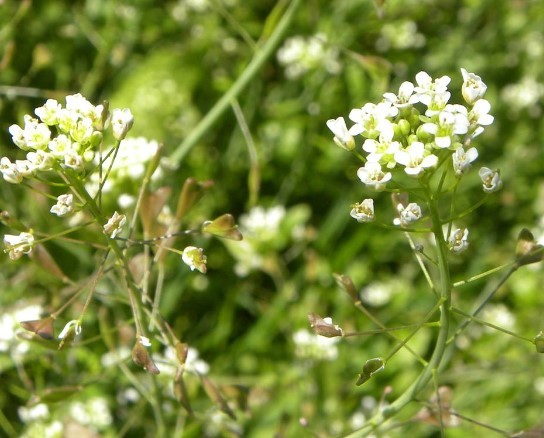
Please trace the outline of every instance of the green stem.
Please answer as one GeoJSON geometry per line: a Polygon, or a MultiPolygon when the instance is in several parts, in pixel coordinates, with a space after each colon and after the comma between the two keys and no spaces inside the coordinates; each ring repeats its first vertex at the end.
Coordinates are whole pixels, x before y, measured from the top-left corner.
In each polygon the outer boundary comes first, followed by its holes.
{"type": "Polygon", "coordinates": [[[231,104],[231,103],[242,91],[255,76],[265,61],[271,57],[291,24],[296,10],[301,2],[301,0],[293,0],[288,7],[273,33],[260,51],[258,51],[250,63],[229,89],[206,115],[182,143],[177,148],[172,154],[170,158],[173,162],[180,163],[184,157],[189,151],[206,133],[231,104]]]}
{"type": "MultiPolygon", "coordinates": [[[[135,294],[140,292],[135,288],[134,283],[131,279],[130,270],[128,266],[128,261],[117,241],[105,236],[107,240],[107,244],[114,254],[117,261],[121,266],[127,289],[129,299],[135,319],[136,335],[138,339],[143,333],[139,317],[140,313],[140,309],[138,302],[135,298],[135,294]]],[[[99,225],[102,226],[107,222],[107,218],[99,208],[95,201],[87,191],[82,183],[77,176],[67,173],[60,174],[65,177],[77,196],[84,202],[85,206],[99,225]]]]}
{"type": "Polygon", "coordinates": [[[445,354],[450,325],[451,289],[451,284],[449,268],[447,257],[448,251],[446,242],[444,239],[439,215],[436,203],[429,195],[428,204],[432,221],[432,228],[436,243],[437,256],[440,284],[439,282],[440,302],[440,327],[434,350],[428,365],[424,368],[419,376],[409,388],[386,408],[382,410],[375,415],[360,429],[347,436],[351,438],[367,436],[373,430],[395,415],[417,397],[418,393],[423,390],[432,378],[439,366],[445,354]]]}

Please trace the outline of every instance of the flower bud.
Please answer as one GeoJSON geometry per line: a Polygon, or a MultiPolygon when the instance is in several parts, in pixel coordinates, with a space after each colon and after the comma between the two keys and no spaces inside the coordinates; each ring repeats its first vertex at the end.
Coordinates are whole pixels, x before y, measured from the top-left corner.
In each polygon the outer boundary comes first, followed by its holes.
{"type": "Polygon", "coordinates": [[[401,119],[398,123],[398,127],[403,136],[407,136],[410,133],[411,129],[411,125],[409,121],[405,119],[401,119]]]}

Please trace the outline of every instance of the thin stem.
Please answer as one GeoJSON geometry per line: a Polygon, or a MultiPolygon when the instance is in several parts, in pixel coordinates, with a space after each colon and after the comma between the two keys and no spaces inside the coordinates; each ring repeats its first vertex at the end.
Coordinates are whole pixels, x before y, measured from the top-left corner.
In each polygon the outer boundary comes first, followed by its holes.
{"type": "Polygon", "coordinates": [[[170,156],[171,162],[180,163],[189,151],[209,130],[230,105],[231,103],[242,91],[255,76],[266,60],[273,56],[275,50],[288,30],[295,13],[302,0],[292,0],[272,34],[260,51],[259,50],[249,64],[227,92],[221,98],[170,156]]]}
{"type": "Polygon", "coordinates": [[[249,164],[250,164],[248,179],[249,197],[248,206],[252,207],[257,203],[260,186],[260,171],[257,150],[254,141],[242,110],[237,100],[233,98],[232,107],[234,112],[239,126],[245,140],[248,151],[249,164]]]}
{"type": "Polygon", "coordinates": [[[428,312],[423,321],[423,323],[418,324],[415,330],[414,330],[397,346],[394,349],[385,359],[385,363],[398,352],[402,347],[406,345],[409,340],[419,331],[438,309],[442,305],[442,300],[439,300],[435,306],[428,312]]]}
{"type": "Polygon", "coordinates": [[[416,327],[418,328],[423,327],[435,327],[439,326],[439,321],[433,322],[427,322],[423,323],[411,324],[406,325],[381,329],[372,330],[368,330],[360,332],[352,332],[344,333],[342,337],[366,336],[378,334],[384,334],[388,332],[399,331],[408,329],[416,327]]]}
{"type": "Polygon", "coordinates": [[[471,312],[469,320],[468,318],[462,323],[460,325],[452,337],[448,341],[449,344],[469,325],[472,320],[483,308],[492,298],[497,291],[517,269],[518,265],[516,264],[510,268],[510,269],[494,288],[482,299],[480,303],[473,312],[471,312]]]}
{"type": "Polygon", "coordinates": [[[449,333],[450,323],[451,291],[451,284],[449,268],[447,257],[447,244],[444,238],[437,206],[436,201],[429,194],[428,199],[428,205],[431,216],[433,232],[435,238],[440,282],[439,281],[440,303],[440,328],[436,341],[434,351],[428,364],[423,370],[419,376],[409,388],[385,409],[379,412],[366,422],[365,426],[349,435],[351,438],[367,436],[370,432],[378,427],[401,410],[409,403],[414,400],[419,392],[424,389],[438,368],[446,351],[446,347],[449,333]]]}
{"type": "MultiPolygon", "coordinates": [[[[366,316],[376,325],[380,327],[384,332],[386,334],[394,340],[402,342],[402,339],[389,331],[387,327],[367,310],[360,301],[356,301],[355,304],[356,308],[362,312],[366,316]]],[[[413,350],[410,346],[403,344],[404,348],[412,354],[424,367],[427,363],[418,353],[413,350]]]]}
{"type": "Polygon", "coordinates": [[[485,277],[493,274],[505,268],[514,266],[517,262],[516,261],[512,261],[512,262],[507,263],[497,267],[471,277],[465,280],[460,281],[453,284],[453,287],[459,287],[469,283],[473,281],[478,280],[485,277]]]}
{"type": "MultiPolygon", "coordinates": [[[[495,330],[502,332],[511,336],[528,342],[534,344],[533,339],[530,339],[503,328],[476,317],[457,308],[453,307],[452,306],[451,311],[460,315],[464,316],[467,320],[471,322],[473,321],[477,323],[482,325],[487,326],[495,330]]],[[[457,334],[457,331],[455,335],[451,337],[447,342],[452,342],[457,334]]]]}
{"type": "Polygon", "coordinates": [[[429,286],[434,294],[438,297],[438,294],[435,287],[431,277],[424,263],[422,256],[425,256],[428,260],[428,256],[427,256],[416,249],[416,246],[410,234],[405,232],[405,236],[408,241],[423,274],[429,286]]]}

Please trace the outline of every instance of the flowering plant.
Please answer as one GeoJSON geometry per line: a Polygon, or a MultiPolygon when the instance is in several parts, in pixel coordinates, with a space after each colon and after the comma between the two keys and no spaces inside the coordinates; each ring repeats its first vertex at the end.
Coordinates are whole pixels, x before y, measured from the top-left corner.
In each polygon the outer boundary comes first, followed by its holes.
{"type": "MultiPolygon", "coordinates": [[[[7,224],[18,230],[19,234],[6,234],[3,239],[6,252],[13,261],[25,255],[33,256],[36,249],[41,253],[36,260],[74,289],[70,298],[61,307],[44,318],[20,322],[30,335],[50,341],[55,336],[59,341],[58,349],[62,349],[82,337],[85,315],[96,289],[105,282],[108,272],[118,272],[110,282],[126,291],[134,322],[134,346],[132,350],[133,361],[151,374],[160,374],[160,367],[155,364],[148,351],[154,339],[178,352],[178,367],[182,370],[186,359],[186,348],[159,315],[162,281],[157,282],[154,293],[150,291],[150,273],[155,265],[164,277],[166,251],[177,253],[189,269],[207,273],[207,258],[202,248],[190,245],[181,250],[173,246],[177,236],[203,233],[233,240],[243,239],[232,216],[227,213],[212,221],[205,221],[199,229],[179,230],[184,216],[211,184],[188,179],[181,190],[176,213],[171,213],[167,205],[167,189],[152,190],[150,183],[160,166],[160,148],[157,143],[140,138],[134,140],[127,138],[134,121],[131,111],[127,109],[109,111],[108,104],[94,105],[80,94],[67,96],[65,106],[51,98],[35,111],[36,118],[26,114],[23,127],[14,124],[9,128],[14,144],[27,154],[25,159],[0,158],[0,171],[5,181],[12,184],[22,184],[31,188],[38,184],[42,187],[40,193],[53,202],[49,210],[69,227],[55,234],[26,228],[21,220],[16,220],[5,212],[3,217],[7,224]],[[86,281],[78,282],[66,275],[47,251],[45,243],[54,239],[64,239],[96,249],[101,260],[95,270],[86,281]],[[129,196],[113,189],[132,176],[138,179],[139,191],[127,200],[116,202],[126,211],[109,213],[108,196],[129,196]],[[87,298],[77,318],[68,322],[56,337],[53,322],[88,288],[87,298]],[[133,238],[138,215],[142,221],[143,239],[133,238]],[[133,255],[127,251],[136,246],[144,246],[144,253],[133,255]],[[84,229],[93,236],[89,239],[76,234],[84,229]],[[112,138],[112,147],[104,147],[112,138]],[[147,330],[144,318],[149,319],[147,330]],[[57,196],[58,189],[64,192],[57,196]],[[153,337],[145,336],[148,331],[153,337]]],[[[181,383],[182,371],[178,371],[174,377],[181,383]]]]}
{"type": "MultiPolygon", "coordinates": [[[[469,232],[467,228],[457,228],[453,222],[461,221],[485,201],[488,196],[503,187],[499,171],[482,167],[479,172],[484,194],[477,203],[462,211],[457,210],[456,198],[461,183],[478,157],[478,150],[472,143],[495,119],[489,114],[490,104],[484,97],[487,87],[479,76],[461,69],[463,81],[461,92],[464,103],[450,103],[451,93],[448,89],[450,78],[446,76],[434,79],[425,72],[417,73],[415,83],[404,82],[397,93],[384,93],[382,101],[351,110],[348,118],[354,123],[349,129],[343,117],[328,120],[327,125],[334,135],[333,141],[342,148],[352,152],[364,164],[357,170],[357,175],[364,185],[375,192],[391,191],[396,216],[390,225],[374,212],[374,201],[371,197],[352,205],[350,215],[360,223],[372,222],[387,228],[401,229],[405,232],[431,289],[437,298],[436,303],[424,320],[404,339],[398,339],[399,345],[386,357],[369,358],[364,365],[356,383],[361,385],[386,368],[387,363],[402,347],[407,349],[425,366],[419,376],[408,389],[385,409],[379,412],[351,436],[364,436],[400,411],[405,405],[414,400],[431,379],[448,360],[446,353],[455,339],[471,321],[487,324],[476,317],[498,288],[493,289],[470,314],[457,308],[452,298],[453,282],[451,278],[448,253],[461,254],[469,248],[469,232]],[[435,323],[438,328],[434,350],[429,360],[424,359],[408,347],[407,343],[438,311],[440,316],[435,323]],[[415,243],[411,233],[431,232],[434,255],[421,243],[415,243]],[[465,318],[454,332],[454,313],[465,318]],[[362,155],[357,149],[357,136],[362,138],[362,155]]],[[[501,284],[522,265],[541,261],[543,248],[537,244],[529,231],[523,230],[519,236],[516,256],[501,284]]],[[[350,276],[337,275],[338,284],[352,297],[356,306],[376,323],[362,303],[350,276]]],[[[330,337],[332,332],[315,323],[316,317],[310,314],[312,326],[318,335],[330,337]]],[[[539,347],[540,338],[530,339],[507,332],[539,347]]],[[[337,328],[332,337],[350,336],[337,326],[333,326],[337,328]]],[[[451,413],[443,406],[438,406],[439,416],[451,413]]]]}

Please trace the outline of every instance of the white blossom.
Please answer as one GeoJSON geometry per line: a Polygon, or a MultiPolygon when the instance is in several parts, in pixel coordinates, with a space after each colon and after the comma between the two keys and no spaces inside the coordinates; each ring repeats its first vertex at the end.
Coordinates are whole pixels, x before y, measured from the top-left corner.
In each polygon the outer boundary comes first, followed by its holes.
{"type": "Polygon", "coordinates": [[[458,147],[452,156],[453,163],[453,167],[456,175],[460,176],[468,171],[472,162],[478,157],[477,149],[473,147],[466,151],[462,147],[458,147]]]}
{"type": "Polygon", "coordinates": [[[500,190],[502,186],[502,182],[500,178],[500,173],[496,170],[492,170],[486,167],[482,167],[479,171],[479,175],[482,181],[483,185],[483,189],[485,193],[492,193],[500,190]]]}
{"type": "Polygon", "coordinates": [[[23,130],[17,125],[11,125],[9,131],[12,135],[13,142],[19,147],[24,150],[31,150],[44,149],[47,145],[51,136],[51,132],[46,124],[40,122],[29,115],[24,116],[25,125],[23,130]]]}
{"type": "Polygon", "coordinates": [[[58,124],[58,113],[62,107],[56,100],[52,99],[48,99],[44,105],[35,109],[35,113],[45,124],[50,126],[58,124]]]}
{"type": "Polygon", "coordinates": [[[370,139],[366,139],[363,145],[363,150],[368,153],[367,160],[377,162],[390,168],[395,167],[396,163],[394,156],[397,151],[401,148],[401,144],[397,141],[393,141],[394,131],[392,124],[388,121],[384,120],[380,127],[380,132],[378,140],[370,139]]]}
{"type": "Polygon", "coordinates": [[[421,207],[416,203],[410,203],[405,207],[399,203],[397,207],[399,214],[399,218],[394,221],[395,225],[400,225],[405,226],[417,221],[422,218],[422,214],[421,207]]]}
{"type": "Polygon", "coordinates": [[[398,94],[396,95],[393,93],[384,93],[383,96],[385,100],[394,106],[398,108],[403,108],[407,107],[412,104],[417,103],[418,97],[413,94],[415,88],[413,82],[405,81],[400,85],[398,94]]]}
{"type": "Polygon", "coordinates": [[[23,254],[30,254],[33,248],[34,244],[34,237],[31,233],[27,232],[23,232],[18,235],[12,235],[6,234],[3,239],[6,250],[9,254],[10,259],[15,260],[19,259],[23,254]]]}
{"type": "Polygon", "coordinates": [[[479,100],[478,99],[482,98],[486,91],[487,87],[480,77],[472,73],[466,72],[468,71],[461,67],[461,71],[463,78],[462,93],[463,97],[468,104],[472,105],[479,100]]]}
{"type": "Polygon", "coordinates": [[[489,114],[491,107],[490,103],[484,99],[479,99],[474,105],[472,109],[469,113],[469,119],[472,124],[483,126],[487,126],[493,123],[494,117],[489,114]]]}
{"type": "Polygon", "coordinates": [[[116,210],[110,219],[108,221],[103,228],[105,234],[109,235],[112,239],[116,237],[122,230],[123,227],[126,223],[126,216],[123,214],[120,215],[116,210]]]}
{"type": "Polygon", "coordinates": [[[19,171],[16,164],[11,162],[8,157],[2,157],[0,160],[0,171],[5,181],[14,184],[20,184],[23,180],[23,175],[19,171]]]}
{"type": "Polygon", "coordinates": [[[207,259],[202,248],[198,248],[193,246],[188,246],[183,250],[182,257],[182,261],[190,267],[191,271],[196,269],[202,273],[206,273],[207,269],[206,263],[207,259]]]}
{"type": "Polygon", "coordinates": [[[390,180],[392,176],[390,172],[384,173],[381,168],[380,164],[376,162],[367,161],[364,167],[359,168],[357,172],[358,176],[364,184],[372,187],[378,191],[384,190],[386,183],[390,180]]]}
{"type": "Polygon", "coordinates": [[[57,197],[57,203],[51,207],[50,212],[57,215],[57,216],[61,217],[65,216],[69,214],[73,211],[73,194],[64,194],[57,197]]]}
{"type": "Polygon", "coordinates": [[[343,117],[339,117],[336,119],[331,119],[327,121],[327,125],[329,129],[333,132],[334,136],[333,141],[339,146],[347,150],[353,150],[355,146],[355,142],[353,136],[349,132],[346,125],[345,121],[343,117]]]}
{"type": "Polygon", "coordinates": [[[352,207],[350,215],[360,223],[365,222],[370,222],[375,219],[374,210],[374,206],[373,199],[366,199],[360,203],[356,203],[351,206],[352,207]]]}
{"type": "Polygon", "coordinates": [[[465,251],[468,247],[469,243],[468,242],[468,236],[469,232],[466,228],[464,229],[455,229],[451,234],[448,241],[449,249],[453,252],[457,254],[465,251]]]}
{"type": "Polygon", "coordinates": [[[404,150],[400,150],[395,153],[395,158],[396,162],[404,166],[405,166],[405,171],[408,175],[417,176],[421,174],[424,170],[424,169],[433,167],[437,164],[438,160],[437,156],[430,154],[426,154],[425,148],[423,143],[415,141],[404,150]]]}
{"type": "Polygon", "coordinates": [[[318,360],[333,360],[337,358],[338,354],[337,344],[340,338],[338,337],[329,338],[317,335],[305,329],[300,329],[293,334],[293,339],[295,346],[295,355],[301,359],[318,360]]]}
{"type": "Polygon", "coordinates": [[[350,135],[357,135],[361,134],[367,138],[376,138],[378,137],[384,123],[390,123],[389,118],[395,117],[398,113],[398,108],[394,107],[390,102],[385,101],[377,104],[369,103],[366,104],[361,108],[352,109],[349,114],[349,118],[355,123],[349,130],[350,135]]]}
{"type": "Polygon", "coordinates": [[[112,113],[111,120],[111,124],[113,132],[114,138],[118,140],[123,140],[133,124],[134,120],[133,116],[129,108],[123,109],[114,109],[112,113]]]}
{"type": "Polygon", "coordinates": [[[444,99],[447,101],[449,98],[449,94],[447,91],[447,86],[451,80],[448,76],[444,76],[433,81],[431,77],[428,73],[421,71],[416,76],[416,80],[417,86],[415,86],[415,92],[419,100],[428,107],[435,96],[443,97],[448,96],[448,99],[444,99]]]}

